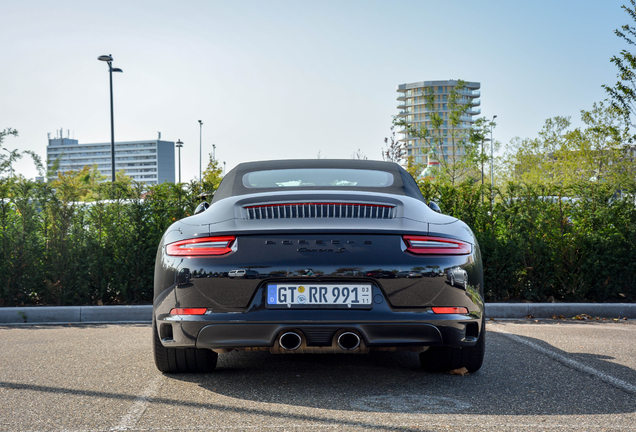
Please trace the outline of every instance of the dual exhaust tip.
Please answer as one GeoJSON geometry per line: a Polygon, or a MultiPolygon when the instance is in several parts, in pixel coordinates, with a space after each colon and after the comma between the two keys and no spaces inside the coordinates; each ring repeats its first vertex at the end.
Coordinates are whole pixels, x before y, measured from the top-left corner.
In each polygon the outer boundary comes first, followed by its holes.
{"type": "MultiPolygon", "coordinates": [[[[347,351],[357,349],[360,345],[361,339],[355,332],[342,332],[337,339],[337,343],[340,348],[347,351]]],[[[284,350],[293,351],[299,348],[302,344],[302,338],[297,332],[286,332],[281,335],[279,339],[279,344],[284,350]]]]}

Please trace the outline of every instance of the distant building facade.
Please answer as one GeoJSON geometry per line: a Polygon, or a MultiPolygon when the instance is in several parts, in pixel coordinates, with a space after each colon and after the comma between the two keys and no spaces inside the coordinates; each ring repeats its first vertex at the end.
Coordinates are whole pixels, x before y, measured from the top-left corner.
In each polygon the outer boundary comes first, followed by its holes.
{"type": "MultiPolygon", "coordinates": [[[[155,184],[175,181],[175,165],[174,142],[158,140],[115,142],[115,168],[117,172],[122,171],[134,180],[148,184],[155,184]]],[[[51,139],[49,136],[47,150],[48,168],[52,169],[55,160],[59,158],[59,166],[58,171],[64,172],[81,170],[86,166],[96,165],[99,172],[110,180],[112,175],[111,164],[111,143],[85,144],[79,144],[78,140],[60,137],[51,139]]]]}
{"type": "MultiPolygon", "coordinates": [[[[453,152],[447,132],[450,128],[447,121],[450,111],[448,107],[448,97],[452,89],[458,84],[458,80],[448,80],[444,81],[426,81],[397,85],[399,116],[403,118],[407,124],[412,125],[419,130],[422,124],[430,128],[430,112],[426,105],[426,95],[433,93],[435,102],[435,111],[441,115],[445,122],[442,128],[443,142],[441,148],[437,149],[438,153],[437,157],[447,159],[453,152]]],[[[471,128],[475,120],[474,116],[480,115],[481,110],[477,108],[480,104],[480,82],[466,82],[465,86],[460,92],[461,97],[457,103],[470,105],[465,114],[461,118],[460,128],[465,129],[471,128]]],[[[396,131],[403,135],[397,140],[406,144],[407,156],[413,156],[414,162],[426,165],[435,165],[439,163],[429,152],[430,148],[429,144],[424,140],[406,133],[406,128],[396,131]]]]}

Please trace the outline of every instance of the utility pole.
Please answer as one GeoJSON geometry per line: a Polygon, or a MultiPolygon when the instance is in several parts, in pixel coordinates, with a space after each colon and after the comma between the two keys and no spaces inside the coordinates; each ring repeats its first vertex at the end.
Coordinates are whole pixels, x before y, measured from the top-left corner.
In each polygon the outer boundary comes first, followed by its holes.
{"type": "Polygon", "coordinates": [[[178,180],[179,178],[179,183],[181,183],[181,160],[180,155],[181,149],[183,146],[183,142],[179,139],[176,144],[176,146],[178,149],[178,161],[179,171],[179,175],[178,180]]]}
{"type": "Polygon", "coordinates": [[[200,158],[199,177],[200,183],[202,186],[202,171],[201,167],[202,161],[202,127],[203,123],[202,120],[198,120],[198,121],[200,125],[200,158]]]}

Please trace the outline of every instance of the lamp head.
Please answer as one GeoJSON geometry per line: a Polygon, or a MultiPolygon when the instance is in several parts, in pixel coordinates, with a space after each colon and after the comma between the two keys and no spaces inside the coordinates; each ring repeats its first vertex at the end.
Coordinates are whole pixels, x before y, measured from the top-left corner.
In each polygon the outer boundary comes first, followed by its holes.
{"type": "Polygon", "coordinates": [[[176,144],[176,146],[180,148],[181,147],[183,146],[183,142],[179,141],[181,140],[179,139],[176,144]]]}
{"type": "Polygon", "coordinates": [[[198,121],[200,124],[201,126],[203,124],[202,120],[198,120],[198,121]]]}
{"type": "Polygon", "coordinates": [[[110,55],[102,55],[98,57],[98,60],[103,61],[112,62],[113,60],[112,56],[110,55]]]}
{"type": "Polygon", "coordinates": [[[112,68],[112,72],[122,72],[123,74],[123,70],[119,68],[112,68]]]}

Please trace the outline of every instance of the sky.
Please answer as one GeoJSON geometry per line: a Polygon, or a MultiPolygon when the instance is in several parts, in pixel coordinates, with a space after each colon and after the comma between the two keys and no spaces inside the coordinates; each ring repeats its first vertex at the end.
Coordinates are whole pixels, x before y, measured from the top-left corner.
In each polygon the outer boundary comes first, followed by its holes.
{"type": "MultiPolygon", "coordinates": [[[[33,150],[46,160],[47,132],[54,137],[61,128],[81,143],[110,143],[110,110],[108,66],[96,57],[110,53],[122,74],[113,74],[115,141],[127,141],[161,139],[182,142],[182,181],[198,178],[200,143],[204,168],[215,143],[217,159],[229,169],[244,161],[298,158],[350,158],[359,150],[370,159],[380,159],[385,137],[390,136],[392,116],[398,114],[396,85],[420,81],[456,79],[481,82],[481,116],[497,116],[494,139],[505,144],[515,137],[535,137],[546,119],[555,116],[570,116],[577,127],[581,111],[606,98],[602,85],[616,83],[616,70],[609,59],[627,47],[612,31],[630,21],[618,0],[556,0],[408,1],[234,0],[168,1],[112,0],[108,2],[24,0],[3,1],[0,31],[0,128],[17,128],[19,137],[7,137],[3,145],[10,150],[33,150]]],[[[38,175],[32,162],[26,159],[14,164],[14,171],[30,178],[38,175]]]]}

